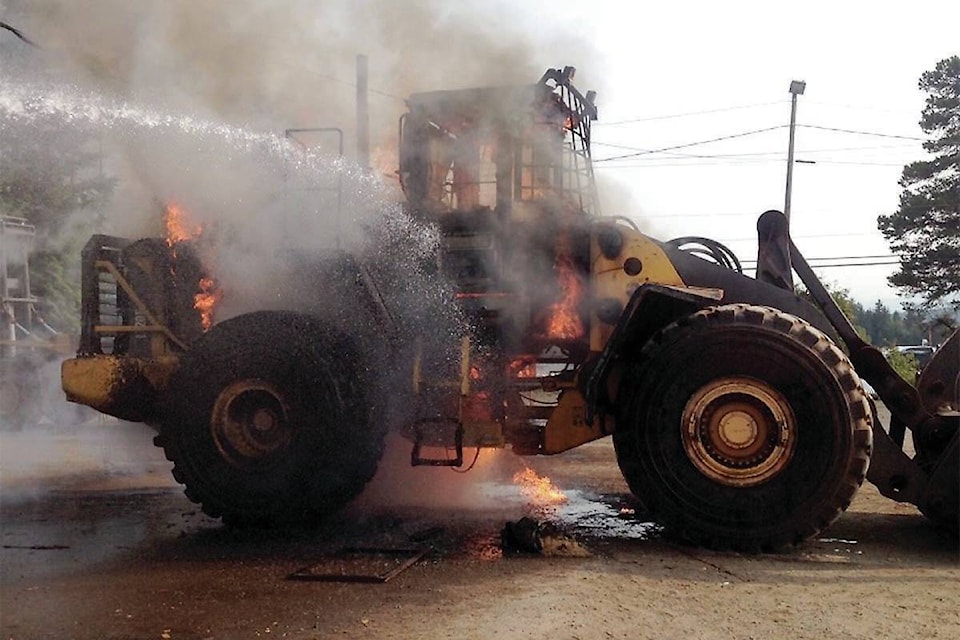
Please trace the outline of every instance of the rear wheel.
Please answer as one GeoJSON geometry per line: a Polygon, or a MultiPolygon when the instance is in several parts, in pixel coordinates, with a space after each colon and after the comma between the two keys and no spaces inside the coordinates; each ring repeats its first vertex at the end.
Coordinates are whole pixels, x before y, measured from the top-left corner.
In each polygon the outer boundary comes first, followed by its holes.
{"type": "Polygon", "coordinates": [[[186,485],[186,495],[201,505],[207,514],[238,524],[263,524],[313,521],[351,500],[374,474],[382,451],[383,434],[368,403],[357,345],[310,316],[284,312],[258,312],[234,318],[215,326],[194,345],[171,380],[163,402],[163,418],[158,441],[174,464],[174,478],[186,485]]]}
{"type": "Polygon", "coordinates": [[[667,327],[650,341],[624,379],[619,396],[621,410],[614,439],[618,461],[631,490],[666,528],[697,544],[753,550],[783,547],[810,538],[832,522],[848,505],[865,476],[871,445],[869,406],[858,379],[844,354],[822,333],[799,318],[772,309],[738,304],[702,310],[667,327]]]}

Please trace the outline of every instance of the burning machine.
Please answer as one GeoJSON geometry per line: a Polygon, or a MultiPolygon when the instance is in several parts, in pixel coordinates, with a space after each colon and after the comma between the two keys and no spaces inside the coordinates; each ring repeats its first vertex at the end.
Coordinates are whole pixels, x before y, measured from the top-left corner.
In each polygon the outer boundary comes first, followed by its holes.
{"type": "Polygon", "coordinates": [[[664,243],[646,236],[625,219],[599,215],[590,159],[590,128],[597,115],[593,93],[582,94],[572,84],[573,68],[548,71],[535,85],[413,94],[400,121],[399,173],[409,213],[440,231],[437,255],[420,265],[464,321],[458,335],[420,335],[398,320],[370,263],[343,253],[280,265],[291,281],[309,282],[319,299],[341,301],[322,310],[280,299],[280,309],[245,314],[205,328],[202,314],[215,287],[191,252],[191,243],[93,237],[84,252],[83,335],[78,357],[63,363],[63,386],[70,398],[116,416],[151,423],[188,494],[209,513],[237,523],[317,518],[355,496],[376,470],[388,422],[411,442],[413,465],[458,466],[473,447],[509,447],[520,455],[555,454],[611,434],[620,466],[633,492],[666,527],[698,543],[754,549],[783,546],[813,536],[842,512],[866,476],[891,498],[916,504],[935,521],[956,531],[958,520],[958,334],[953,335],[913,388],[898,378],[877,350],[859,339],[791,242],[780,212],[761,215],[758,280],[744,276],[735,255],[714,240],[690,237],[664,243]],[[869,380],[893,413],[893,425],[882,426],[859,378],[869,380]],[[794,270],[812,294],[816,307],[795,295],[791,283],[794,270]],[[917,454],[912,458],[903,452],[904,431],[911,429],[917,454]]]}

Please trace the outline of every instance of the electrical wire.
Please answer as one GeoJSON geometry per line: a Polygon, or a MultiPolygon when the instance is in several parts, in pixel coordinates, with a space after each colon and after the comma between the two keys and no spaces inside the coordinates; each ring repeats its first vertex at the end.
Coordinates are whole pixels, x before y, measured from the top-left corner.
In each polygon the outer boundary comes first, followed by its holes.
{"type": "Polygon", "coordinates": [[[783,124],[770,127],[741,132],[715,138],[665,147],[657,149],[641,151],[637,152],[593,160],[594,164],[602,162],[606,162],[656,153],[706,144],[732,139],[754,135],[780,129],[789,127],[789,125],[783,124]]]}
{"type": "MultiPolygon", "coordinates": [[[[668,157],[687,158],[717,158],[721,159],[732,158],[741,158],[763,156],[776,156],[778,160],[782,161],[786,159],[786,153],[782,150],[770,151],[734,153],[724,154],[713,154],[665,153],[668,157]]],[[[804,155],[839,152],[875,150],[882,149],[898,149],[917,146],[912,142],[901,142],[892,144],[850,147],[836,147],[820,149],[799,150],[797,153],[804,155]]],[[[593,140],[592,145],[632,151],[647,151],[643,148],[593,140]]]]}
{"type": "Polygon", "coordinates": [[[917,111],[904,109],[887,109],[879,107],[867,105],[853,105],[809,100],[805,98],[802,103],[806,104],[846,109],[867,110],[895,114],[909,114],[915,117],[917,111]]]}
{"type": "Polygon", "coordinates": [[[466,473],[473,469],[477,462],[481,451],[481,447],[476,447],[476,452],[473,460],[467,468],[463,469],[459,469],[455,467],[450,467],[450,469],[456,473],[466,473]]]}
{"type": "Polygon", "coordinates": [[[869,136],[887,138],[908,140],[925,142],[927,138],[882,133],[878,132],[846,129],[842,128],[826,127],[817,125],[803,124],[797,123],[797,127],[819,130],[869,136]]]}
{"type": "MultiPolygon", "coordinates": [[[[655,149],[634,148],[635,152],[611,157],[595,159],[594,163],[608,162],[641,156],[661,153],[678,149],[743,137],[789,127],[789,125],[778,125],[770,127],[742,132],[716,138],[655,149]]],[[[876,137],[924,142],[925,138],[913,136],[907,136],[870,131],[856,130],[808,124],[799,124],[795,126],[811,129],[876,137]]],[[[614,143],[593,142],[595,145],[616,148],[631,149],[631,147],[614,143]]],[[[737,153],[724,156],[698,155],[690,154],[690,157],[714,158],[719,157],[736,157],[737,153]]],[[[682,157],[688,154],[674,154],[682,157]]],[[[815,153],[818,151],[812,151],[807,153],[815,153]]],[[[627,165],[617,165],[622,167],[627,165]]]]}
{"type": "Polygon", "coordinates": [[[811,265],[811,267],[816,269],[825,268],[850,267],[864,267],[887,266],[896,266],[902,263],[898,260],[894,261],[884,262],[843,263],[818,265],[811,265]]]}
{"type": "MultiPolygon", "coordinates": [[[[744,167],[754,167],[766,165],[786,163],[786,159],[763,159],[731,161],[725,162],[721,159],[711,162],[707,161],[701,162],[687,162],[679,158],[664,162],[648,162],[599,166],[594,168],[601,170],[608,170],[648,168],[692,167],[707,166],[744,167]]],[[[830,160],[816,160],[809,163],[800,164],[816,164],[846,166],[901,167],[905,166],[909,161],[894,163],[851,161],[830,160]]]]}
{"type": "MultiPolygon", "coordinates": [[[[821,257],[807,258],[807,262],[823,261],[846,260],[865,260],[869,259],[874,260],[884,259],[884,260],[896,258],[900,257],[893,254],[886,254],[884,255],[849,256],[821,257]]],[[[757,260],[744,260],[743,264],[755,264],[757,260]]]]}
{"type": "Polygon", "coordinates": [[[655,116],[633,118],[610,122],[597,121],[596,125],[606,127],[626,124],[673,119],[694,116],[739,110],[754,108],[779,104],[785,104],[790,101],[785,100],[771,102],[742,105],[719,108],[699,111],[673,114],[667,114],[655,116]]]}

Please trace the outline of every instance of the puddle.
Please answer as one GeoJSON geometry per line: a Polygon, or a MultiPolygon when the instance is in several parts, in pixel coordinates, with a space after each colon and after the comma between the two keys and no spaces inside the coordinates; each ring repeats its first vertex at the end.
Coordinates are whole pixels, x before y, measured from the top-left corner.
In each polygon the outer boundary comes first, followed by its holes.
{"type": "Polygon", "coordinates": [[[820,538],[816,541],[823,543],[836,543],[849,545],[853,545],[858,544],[858,541],[838,538],[820,538]]]}
{"type": "Polygon", "coordinates": [[[855,555],[863,555],[863,551],[859,549],[853,549],[852,546],[859,544],[857,540],[838,538],[832,538],[827,537],[823,538],[818,538],[816,542],[829,545],[838,545],[833,547],[833,553],[845,553],[855,555]]]}
{"type": "Polygon", "coordinates": [[[567,490],[565,503],[540,508],[537,513],[545,519],[572,533],[592,538],[644,540],[658,536],[661,530],[660,526],[645,519],[631,508],[624,505],[618,497],[600,496],[578,490],[567,490]]]}
{"type": "Polygon", "coordinates": [[[574,489],[562,491],[566,498],[565,502],[550,504],[537,504],[529,500],[516,484],[484,483],[480,486],[484,496],[495,499],[504,506],[525,506],[530,514],[542,520],[548,521],[570,534],[595,539],[619,539],[644,540],[659,536],[662,528],[655,523],[645,520],[642,513],[638,514],[617,496],[604,496],[574,489]]]}

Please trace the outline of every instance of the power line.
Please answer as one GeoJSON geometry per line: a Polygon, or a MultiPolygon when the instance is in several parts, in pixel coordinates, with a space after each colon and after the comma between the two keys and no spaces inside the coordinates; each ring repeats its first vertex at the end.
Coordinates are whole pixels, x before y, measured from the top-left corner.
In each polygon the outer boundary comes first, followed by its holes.
{"type": "Polygon", "coordinates": [[[785,128],[789,125],[777,125],[775,126],[732,134],[711,139],[687,143],[656,149],[639,151],[634,153],[598,159],[594,160],[594,163],[605,162],[645,155],[706,144],[763,133],[779,129],[785,128]]]}
{"type": "Polygon", "coordinates": [[[868,110],[886,113],[899,114],[907,114],[916,115],[916,111],[914,110],[901,109],[895,110],[865,105],[852,105],[836,103],[824,102],[809,100],[805,99],[804,104],[834,107],[837,108],[851,109],[868,110]]]}
{"type": "Polygon", "coordinates": [[[898,167],[902,167],[907,163],[887,163],[877,162],[833,160],[828,159],[826,160],[816,160],[815,164],[840,165],[865,166],[898,167]]]}
{"type": "MultiPolygon", "coordinates": [[[[682,158],[657,158],[650,162],[644,162],[599,166],[595,169],[602,170],[613,170],[637,168],[657,168],[711,166],[746,167],[784,163],[785,159],[748,159],[732,160],[725,162],[720,157],[713,162],[698,162],[686,161],[682,158]]],[[[853,161],[824,160],[817,160],[809,163],[816,164],[850,166],[902,167],[907,163],[894,163],[868,162],[853,161]]]]}
{"type": "MultiPolygon", "coordinates": [[[[863,237],[867,236],[876,237],[881,235],[879,229],[871,232],[851,232],[839,233],[817,234],[792,235],[792,239],[808,239],[829,238],[852,237],[863,237]]],[[[751,237],[731,238],[719,238],[718,241],[727,243],[740,242],[756,242],[756,236],[751,237]]]]}
{"type": "MultiPolygon", "coordinates": [[[[593,145],[634,150],[633,153],[619,155],[594,160],[594,163],[607,162],[647,155],[662,153],[679,149],[753,135],[787,127],[789,125],[777,125],[770,127],[742,132],[710,139],[655,149],[645,149],[612,143],[594,142],[593,145]]],[[[795,126],[820,130],[895,139],[924,142],[924,138],[867,131],[854,130],[803,124],[798,124],[795,126]]],[[[674,154],[680,156],[698,158],[713,158],[738,157],[752,155],[764,155],[773,154],[778,152],[758,152],[754,153],[709,155],[705,154],[674,154]]],[[[830,149],[807,151],[800,153],[821,153],[846,150],[857,150],[857,147],[849,148],[830,149]]],[[[864,147],[863,149],[878,148],[885,148],[882,146],[864,147]]]]}
{"type": "Polygon", "coordinates": [[[878,137],[918,141],[924,142],[927,139],[919,137],[889,134],[867,131],[828,127],[805,124],[798,124],[795,126],[805,128],[828,131],[845,133],[878,137]]]}
{"type": "MultiPolygon", "coordinates": [[[[890,262],[865,262],[849,263],[827,264],[818,265],[814,264],[809,265],[814,269],[844,268],[857,267],[863,267],[896,266],[900,265],[900,261],[894,261],[890,262]]],[[[756,271],[756,264],[748,264],[741,261],[745,270],[750,271],[756,271]]]]}
{"type": "Polygon", "coordinates": [[[656,116],[632,118],[628,119],[611,122],[606,122],[598,121],[595,126],[615,126],[625,124],[654,121],[694,116],[739,110],[754,108],[786,103],[786,101],[777,101],[733,106],[699,111],[660,115],[656,116]]]}
{"type": "MultiPolygon", "coordinates": [[[[884,149],[898,149],[906,147],[915,147],[912,141],[891,144],[849,147],[835,147],[816,149],[798,150],[798,154],[806,155],[822,153],[857,151],[884,149]]],[[[687,154],[681,153],[665,154],[671,156],[697,158],[731,158],[765,156],[778,156],[785,160],[786,153],[782,150],[766,151],[720,154],[687,154]]],[[[591,144],[595,147],[599,146],[634,151],[645,151],[645,149],[638,147],[594,140],[591,144]]]]}
{"type": "Polygon", "coordinates": [[[817,269],[844,267],[865,267],[888,266],[895,266],[900,265],[900,260],[884,262],[872,262],[850,263],[827,264],[819,265],[811,265],[811,267],[817,269]]]}
{"type": "MultiPolygon", "coordinates": [[[[840,260],[886,260],[895,259],[899,262],[899,256],[892,254],[887,254],[883,255],[848,256],[818,257],[805,258],[809,262],[827,261],[830,262],[840,260]]],[[[741,260],[741,263],[746,264],[755,264],[757,260],[741,260]]]]}

